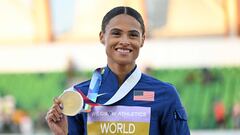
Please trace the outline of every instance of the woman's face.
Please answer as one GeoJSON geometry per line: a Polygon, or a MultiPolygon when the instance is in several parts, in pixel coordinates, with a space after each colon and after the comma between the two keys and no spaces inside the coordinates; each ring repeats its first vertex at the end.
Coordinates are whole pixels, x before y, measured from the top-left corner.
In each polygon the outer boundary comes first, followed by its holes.
{"type": "Polygon", "coordinates": [[[107,57],[108,59],[108,64],[115,64],[122,65],[135,64],[135,60],[136,60],[139,54],[140,49],[143,45],[145,37],[142,33],[142,31],[140,23],[134,18],[128,15],[124,14],[120,14],[112,18],[107,25],[105,29],[105,33],[101,32],[100,34],[100,38],[101,42],[105,45],[107,57]]]}

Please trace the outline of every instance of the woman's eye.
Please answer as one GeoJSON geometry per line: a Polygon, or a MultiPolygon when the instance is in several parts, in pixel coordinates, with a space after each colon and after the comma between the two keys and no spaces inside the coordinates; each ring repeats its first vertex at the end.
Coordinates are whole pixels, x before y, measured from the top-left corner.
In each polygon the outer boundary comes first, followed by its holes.
{"type": "Polygon", "coordinates": [[[133,37],[138,37],[140,35],[136,33],[131,33],[130,36],[133,37]]]}
{"type": "Polygon", "coordinates": [[[120,32],[113,32],[110,34],[115,35],[120,35],[120,32]]]}

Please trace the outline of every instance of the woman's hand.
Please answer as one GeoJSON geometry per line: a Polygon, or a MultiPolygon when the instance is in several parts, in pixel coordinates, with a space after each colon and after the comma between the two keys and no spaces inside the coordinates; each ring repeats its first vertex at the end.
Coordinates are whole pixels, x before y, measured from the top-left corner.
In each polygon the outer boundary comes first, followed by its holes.
{"type": "Polygon", "coordinates": [[[61,105],[61,101],[57,98],[56,97],[53,101],[53,105],[52,106],[47,113],[47,114],[45,118],[51,131],[56,135],[67,135],[68,131],[67,117],[63,114],[62,115],[61,105]]]}

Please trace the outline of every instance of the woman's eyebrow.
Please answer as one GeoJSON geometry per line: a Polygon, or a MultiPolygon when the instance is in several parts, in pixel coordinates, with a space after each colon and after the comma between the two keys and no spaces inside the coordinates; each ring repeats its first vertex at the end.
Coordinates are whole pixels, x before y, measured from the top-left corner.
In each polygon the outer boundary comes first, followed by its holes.
{"type": "Polygon", "coordinates": [[[122,31],[122,30],[118,28],[114,28],[109,31],[122,31]]]}
{"type": "Polygon", "coordinates": [[[132,30],[128,31],[131,33],[135,33],[140,34],[140,32],[136,30],[132,30]]]}
{"type": "MultiPolygon", "coordinates": [[[[140,32],[136,30],[130,30],[127,32],[131,33],[135,33],[140,34],[140,32]]],[[[119,31],[121,32],[124,31],[118,28],[114,28],[109,31],[119,31]]]]}

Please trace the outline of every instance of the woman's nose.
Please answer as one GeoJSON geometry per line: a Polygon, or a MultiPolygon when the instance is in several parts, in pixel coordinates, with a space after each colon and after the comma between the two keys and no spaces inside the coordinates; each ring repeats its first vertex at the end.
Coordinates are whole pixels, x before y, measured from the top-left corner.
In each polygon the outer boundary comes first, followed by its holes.
{"type": "Polygon", "coordinates": [[[130,43],[130,42],[127,35],[123,35],[120,39],[120,44],[123,45],[129,45],[130,43]]]}

